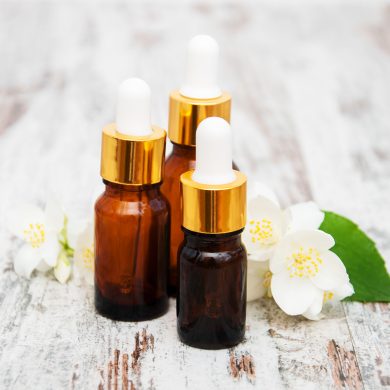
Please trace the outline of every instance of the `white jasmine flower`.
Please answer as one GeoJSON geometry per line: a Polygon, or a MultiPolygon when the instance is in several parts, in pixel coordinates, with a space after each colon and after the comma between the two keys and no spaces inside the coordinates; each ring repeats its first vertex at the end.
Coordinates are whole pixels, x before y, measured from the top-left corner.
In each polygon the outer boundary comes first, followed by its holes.
{"type": "Polygon", "coordinates": [[[249,195],[248,208],[248,220],[247,225],[243,233],[243,238],[248,254],[247,301],[254,300],[265,295],[266,290],[269,297],[272,291],[263,284],[269,284],[269,277],[264,280],[264,276],[270,275],[268,267],[268,261],[272,256],[280,241],[286,233],[299,229],[318,229],[324,218],[324,214],[314,202],[307,202],[294,205],[282,211],[276,196],[270,188],[258,182],[251,184],[248,190],[249,195]],[[258,262],[266,262],[262,265],[256,264],[258,262]]]}
{"type": "Polygon", "coordinates": [[[272,191],[267,187],[257,182],[255,182],[249,190],[247,225],[243,233],[243,239],[248,253],[253,261],[267,261],[270,257],[275,249],[276,245],[287,230],[287,225],[286,216],[280,207],[276,197],[272,191]]]}
{"type": "Polygon", "coordinates": [[[321,230],[297,230],[288,234],[282,239],[270,260],[270,269],[272,273],[271,286],[272,295],[279,306],[284,312],[290,315],[304,315],[308,318],[313,319],[319,318],[325,300],[332,299],[341,299],[352,294],[353,289],[349,282],[349,278],[344,265],[338,256],[329,250],[335,245],[333,237],[321,230]]]}
{"type": "Polygon", "coordinates": [[[301,229],[318,229],[324,218],[324,214],[314,202],[307,202],[296,204],[282,211],[276,196],[270,188],[256,181],[249,189],[248,212],[247,224],[243,234],[243,239],[248,253],[253,261],[265,261],[269,260],[282,237],[288,232],[301,229]]]}
{"type": "Polygon", "coordinates": [[[58,258],[61,248],[61,243],[60,241],[63,231],[65,216],[62,209],[54,199],[49,199],[44,210],[34,205],[22,205],[10,211],[7,222],[9,230],[16,236],[22,239],[25,242],[15,256],[14,263],[15,272],[22,276],[29,278],[34,269],[45,271],[57,265],[58,258]]]}
{"type": "Polygon", "coordinates": [[[85,224],[83,232],[79,234],[75,244],[74,259],[75,270],[80,278],[84,279],[88,284],[93,285],[94,281],[94,226],[92,222],[90,222],[85,224]]]}

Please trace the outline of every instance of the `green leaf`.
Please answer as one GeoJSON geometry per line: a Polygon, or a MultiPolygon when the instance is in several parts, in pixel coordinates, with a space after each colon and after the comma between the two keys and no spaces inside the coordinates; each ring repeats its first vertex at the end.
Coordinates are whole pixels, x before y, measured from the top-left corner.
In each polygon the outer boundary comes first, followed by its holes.
{"type": "Polygon", "coordinates": [[[390,277],[386,269],[384,260],[378,251],[374,242],[354,223],[348,219],[332,212],[325,211],[325,218],[319,229],[332,235],[335,240],[336,244],[331,250],[338,255],[343,262],[346,268],[355,292],[353,295],[345,299],[349,301],[376,302],[390,302],[390,277]]]}

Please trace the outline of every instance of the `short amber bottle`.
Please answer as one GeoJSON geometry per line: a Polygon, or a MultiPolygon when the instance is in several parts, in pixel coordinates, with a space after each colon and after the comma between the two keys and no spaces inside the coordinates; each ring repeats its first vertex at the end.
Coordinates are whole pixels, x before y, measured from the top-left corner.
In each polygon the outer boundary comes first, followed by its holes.
{"type": "Polygon", "coordinates": [[[218,349],[231,347],[239,343],[243,340],[245,333],[246,305],[246,283],[247,261],[246,252],[241,240],[241,234],[242,230],[226,234],[202,234],[183,229],[185,237],[181,248],[178,271],[180,276],[180,283],[177,298],[177,326],[180,339],[188,345],[205,349],[218,349]]]}
{"type": "Polygon", "coordinates": [[[169,204],[160,192],[160,184],[140,186],[120,185],[104,181],[106,185],[105,191],[95,204],[95,305],[98,312],[107,317],[120,320],[139,321],[157,317],[165,313],[168,307],[167,282],[168,266],[167,261],[169,254],[169,204]]]}

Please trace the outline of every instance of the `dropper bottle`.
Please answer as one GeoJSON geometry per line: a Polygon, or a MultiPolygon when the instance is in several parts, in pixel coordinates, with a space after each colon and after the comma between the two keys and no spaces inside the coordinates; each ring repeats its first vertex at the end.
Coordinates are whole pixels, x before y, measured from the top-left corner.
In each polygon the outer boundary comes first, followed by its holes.
{"type": "Polygon", "coordinates": [[[101,172],[106,191],[97,199],[95,206],[95,307],[100,314],[113,319],[128,321],[141,321],[157,317],[165,313],[168,308],[167,279],[169,251],[169,227],[170,219],[168,202],[162,195],[160,190],[163,174],[166,132],[150,123],[150,105],[151,95],[149,86],[142,79],[132,78],[123,82],[119,87],[117,104],[116,123],[105,126],[102,135],[101,172]]]}
{"type": "Polygon", "coordinates": [[[177,254],[179,246],[183,239],[183,234],[181,230],[181,211],[179,207],[180,201],[180,175],[195,166],[196,130],[200,122],[206,118],[215,116],[230,121],[231,101],[231,96],[218,87],[218,67],[219,47],[217,43],[212,37],[205,35],[197,35],[189,41],[187,52],[187,64],[184,84],[179,90],[175,90],[170,94],[169,113],[168,135],[173,145],[173,150],[166,160],[165,171],[165,179],[162,187],[162,191],[169,201],[171,205],[170,264],[169,269],[169,282],[168,286],[170,295],[176,295],[177,275],[177,254]]]}
{"type": "Polygon", "coordinates": [[[242,341],[245,333],[247,260],[246,250],[241,241],[241,234],[245,226],[246,218],[246,175],[232,169],[232,141],[230,125],[221,118],[212,117],[202,121],[197,130],[196,168],[181,175],[182,217],[182,229],[184,233],[184,240],[179,250],[178,263],[179,280],[177,298],[177,328],[180,339],[190,346],[206,349],[218,349],[231,347],[242,341]]]}

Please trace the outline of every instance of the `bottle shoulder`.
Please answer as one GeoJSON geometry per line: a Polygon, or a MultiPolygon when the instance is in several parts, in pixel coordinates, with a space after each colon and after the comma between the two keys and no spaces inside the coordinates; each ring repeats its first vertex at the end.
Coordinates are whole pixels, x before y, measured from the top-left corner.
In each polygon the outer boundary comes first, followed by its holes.
{"type": "Polygon", "coordinates": [[[241,243],[232,247],[231,245],[227,248],[220,247],[218,248],[209,247],[211,248],[198,247],[191,245],[187,245],[185,240],[180,248],[180,260],[188,262],[197,265],[206,267],[210,266],[217,267],[223,266],[229,263],[233,263],[237,262],[246,261],[247,257],[246,250],[243,244],[241,243]]]}
{"type": "Polygon", "coordinates": [[[172,155],[167,158],[165,165],[165,169],[163,182],[161,187],[162,191],[167,197],[171,202],[173,198],[179,202],[180,200],[180,176],[184,173],[190,170],[195,169],[195,160],[176,155],[172,155]]]}
{"type": "Polygon", "coordinates": [[[184,170],[184,172],[195,167],[195,157],[190,155],[181,155],[173,153],[172,153],[166,158],[165,165],[165,171],[168,172],[166,171],[184,170]]]}
{"type": "Polygon", "coordinates": [[[146,192],[123,193],[109,194],[105,192],[95,201],[95,211],[97,215],[101,214],[126,215],[136,215],[159,214],[164,213],[168,214],[169,210],[169,204],[166,198],[162,195],[160,191],[156,191],[156,193],[150,194],[146,192]]]}

